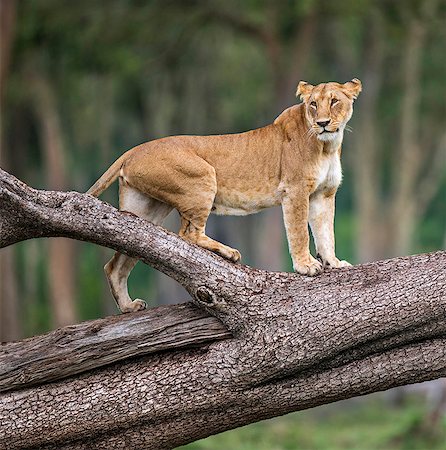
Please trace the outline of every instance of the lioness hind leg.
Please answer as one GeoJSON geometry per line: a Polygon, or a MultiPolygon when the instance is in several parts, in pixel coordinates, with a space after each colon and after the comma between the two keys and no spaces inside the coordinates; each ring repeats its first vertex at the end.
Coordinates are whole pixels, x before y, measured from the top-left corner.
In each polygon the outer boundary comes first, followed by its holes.
{"type": "Polygon", "coordinates": [[[177,147],[167,152],[165,147],[160,144],[153,143],[150,151],[137,153],[128,161],[123,169],[125,179],[140,191],[149,196],[155,195],[159,199],[177,209],[182,219],[182,225],[179,234],[186,239],[223,256],[233,261],[237,261],[241,258],[239,252],[205,236],[205,226],[217,192],[217,179],[214,167],[198,155],[181,144],[177,147]]]}
{"type": "Polygon", "coordinates": [[[146,303],[139,299],[132,301],[128,293],[127,280],[131,271],[137,263],[137,259],[129,257],[123,254],[116,252],[110,261],[103,267],[113,296],[121,312],[124,313],[142,310],[146,308],[146,303]]]}
{"type": "Polygon", "coordinates": [[[205,231],[206,224],[212,208],[217,190],[217,182],[215,170],[212,166],[202,159],[196,156],[185,159],[181,167],[180,172],[176,178],[182,178],[191,181],[181,183],[181,190],[176,196],[173,202],[181,217],[181,227],[179,233],[180,236],[202,247],[219,254],[225,258],[237,263],[241,257],[239,251],[223,244],[206,236],[205,231]],[[186,173],[187,177],[183,177],[186,173]]]}
{"type": "Polygon", "coordinates": [[[218,254],[231,261],[236,262],[240,261],[241,257],[240,252],[234,248],[229,247],[207,236],[205,232],[206,224],[208,218],[214,201],[215,193],[207,195],[208,198],[201,198],[201,201],[196,203],[195,205],[188,204],[187,213],[180,211],[181,221],[181,227],[178,234],[182,237],[206,249],[218,254]]]}
{"type": "Polygon", "coordinates": [[[210,207],[208,213],[204,220],[204,211],[197,211],[197,217],[201,218],[197,225],[197,220],[191,221],[187,219],[180,213],[181,217],[181,228],[179,234],[182,237],[202,247],[219,254],[230,261],[237,262],[241,260],[241,255],[239,251],[210,238],[205,233],[205,225],[210,212],[210,207]]]}
{"type": "MultiPolygon", "coordinates": [[[[123,313],[137,311],[141,310],[146,308],[146,303],[140,299],[132,300],[129,295],[127,283],[128,277],[131,271],[137,263],[137,259],[116,252],[112,259],[103,267],[106,274],[110,287],[112,293],[119,308],[123,313]]],[[[172,209],[169,205],[146,196],[135,189],[127,185],[120,180],[120,210],[130,212],[138,216],[148,220],[155,224],[160,225],[172,209]]]]}

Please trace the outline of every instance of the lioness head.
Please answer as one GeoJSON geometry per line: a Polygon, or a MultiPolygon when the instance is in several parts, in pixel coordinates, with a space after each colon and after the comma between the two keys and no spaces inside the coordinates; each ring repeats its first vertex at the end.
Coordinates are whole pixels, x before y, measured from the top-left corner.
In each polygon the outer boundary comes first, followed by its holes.
{"type": "Polygon", "coordinates": [[[362,85],[359,79],[355,78],[344,84],[334,82],[322,83],[315,86],[303,81],[300,82],[297,88],[296,96],[300,96],[305,105],[306,115],[310,128],[311,133],[315,134],[320,141],[329,141],[336,140],[343,131],[353,112],[353,102],[362,90],[362,85]]]}

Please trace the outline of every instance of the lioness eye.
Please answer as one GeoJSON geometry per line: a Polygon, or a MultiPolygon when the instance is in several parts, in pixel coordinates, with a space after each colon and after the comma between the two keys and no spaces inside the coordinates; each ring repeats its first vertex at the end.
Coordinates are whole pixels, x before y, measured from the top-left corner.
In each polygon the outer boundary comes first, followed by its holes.
{"type": "Polygon", "coordinates": [[[331,100],[331,106],[333,106],[339,102],[339,100],[334,98],[331,100]]]}
{"type": "Polygon", "coordinates": [[[310,104],[311,107],[316,108],[317,108],[317,106],[316,102],[312,101],[310,104]]]}

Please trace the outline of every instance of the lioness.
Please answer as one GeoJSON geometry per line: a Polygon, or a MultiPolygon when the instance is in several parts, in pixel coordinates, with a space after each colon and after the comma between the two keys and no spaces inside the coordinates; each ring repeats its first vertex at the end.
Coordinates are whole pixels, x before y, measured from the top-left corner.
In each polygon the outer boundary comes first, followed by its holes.
{"type": "MultiPolygon", "coordinates": [[[[279,115],[273,123],[262,128],[238,134],[207,136],[172,136],[141,144],[122,155],[87,192],[97,197],[119,176],[119,205],[121,210],[130,212],[160,225],[172,209],[176,207],[181,217],[180,236],[235,262],[241,259],[240,252],[206,236],[205,227],[210,212],[222,215],[247,215],[268,207],[281,204],[294,270],[300,274],[312,276],[321,272],[324,266],[337,267],[350,266],[348,262],[339,260],[335,255],[334,224],[335,195],[342,178],[340,158],[344,129],[353,112],[353,102],[361,90],[361,82],[356,78],[344,84],[329,82],[314,86],[301,80],[296,93],[304,102],[287,109],[279,115]],[[310,254],[308,224],[311,228],[319,261],[310,254]]],[[[144,309],[147,305],[140,298],[132,301],[127,290],[127,277],[138,260],[116,252],[113,257],[104,267],[113,295],[121,311],[128,312],[144,309]]]]}

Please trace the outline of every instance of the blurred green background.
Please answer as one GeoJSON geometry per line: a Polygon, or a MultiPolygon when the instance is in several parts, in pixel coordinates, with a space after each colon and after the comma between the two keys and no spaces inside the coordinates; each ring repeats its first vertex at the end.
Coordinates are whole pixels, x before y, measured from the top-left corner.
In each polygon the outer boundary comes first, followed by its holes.
{"type": "MultiPolygon", "coordinates": [[[[299,80],[315,83],[333,80],[344,82],[358,76],[364,84],[350,124],[354,132],[345,135],[343,150],[344,182],[337,195],[336,234],[338,256],[356,263],[446,248],[446,2],[442,0],[300,0],[225,0],[154,0],[150,1],[122,0],[0,0],[1,10],[1,142],[0,166],[31,185],[39,188],[85,191],[121,153],[142,142],[173,134],[213,134],[239,132],[269,124],[284,109],[296,102],[294,94],[299,80]]],[[[446,433],[443,412],[446,403],[445,382],[438,382],[411,392],[402,389],[361,401],[320,408],[226,433],[187,447],[199,449],[404,448],[445,448],[446,433]]],[[[7,341],[33,335],[70,323],[117,313],[101,269],[113,251],[63,239],[31,240],[0,251],[0,340],[7,341]]],[[[207,232],[213,237],[240,250],[245,264],[270,270],[292,270],[279,207],[248,217],[210,217],[207,232]]],[[[188,295],[174,281],[139,263],[129,278],[131,296],[146,299],[150,305],[187,301],[188,295]]],[[[101,198],[117,206],[116,185],[101,198]]],[[[178,217],[172,212],[165,226],[177,232],[178,217]]]]}

